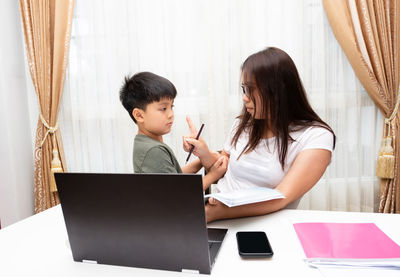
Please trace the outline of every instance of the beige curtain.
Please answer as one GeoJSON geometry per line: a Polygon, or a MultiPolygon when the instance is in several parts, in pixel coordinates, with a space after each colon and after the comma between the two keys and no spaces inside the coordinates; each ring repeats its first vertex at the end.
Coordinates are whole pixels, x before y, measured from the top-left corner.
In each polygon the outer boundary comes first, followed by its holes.
{"type": "Polygon", "coordinates": [[[396,0],[323,0],[324,8],[334,34],[350,62],[357,76],[369,95],[379,108],[385,117],[384,132],[383,136],[392,135],[395,161],[394,179],[381,179],[380,201],[379,212],[400,213],[400,178],[399,173],[400,143],[400,119],[399,112],[395,109],[399,96],[400,68],[399,62],[400,54],[400,1],[396,0]]]}
{"type": "Polygon", "coordinates": [[[34,158],[35,175],[34,179],[35,213],[45,210],[59,203],[58,194],[52,182],[52,171],[61,171],[66,170],[66,166],[62,142],[57,120],[59,105],[62,93],[67,65],[74,0],[20,0],[20,6],[29,68],[34,87],[37,94],[40,113],[36,132],[34,158]]]}

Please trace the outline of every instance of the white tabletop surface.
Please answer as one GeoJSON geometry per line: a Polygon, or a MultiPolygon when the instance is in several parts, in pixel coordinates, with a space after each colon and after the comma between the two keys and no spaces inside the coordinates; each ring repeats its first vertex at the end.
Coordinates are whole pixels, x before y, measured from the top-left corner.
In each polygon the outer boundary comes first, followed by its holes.
{"type": "MultiPolygon", "coordinates": [[[[287,209],[269,215],[247,218],[220,221],[209,224],[209,227],[221,227],[229,229],[210,276],[321,276],[320,271],[306,265],[303,260],[305,257],[298,239],[293,227],[293,223],[300,222],[373,222],[379,227],[398,244],[400,244],[400,214],[392,214],[362,213],[292,210],[287,209]],[[242,259],[238,254],[235,235],[237,231],[265,231],[275,254],[272,258],[254,259],[242,259]]],[[[73,261],[60,205],[0,230],[0,276],[151,276],[194,276],[189,274],[167,271],[94,264],[86,264],[73,261]]],[[[384,272],[381,276],[385,276],[384,272]]]]}

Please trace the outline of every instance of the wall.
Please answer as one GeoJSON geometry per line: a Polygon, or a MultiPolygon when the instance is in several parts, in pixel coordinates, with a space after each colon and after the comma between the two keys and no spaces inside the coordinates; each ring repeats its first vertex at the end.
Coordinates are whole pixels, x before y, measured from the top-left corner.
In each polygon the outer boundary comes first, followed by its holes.
{"type": "Polygon", "coordinates": [[[30,76],[26,76],[25,70],[24,45],[20,19],[19,2],[10,0],[8,1],[2,1],[2,6],[0,10],[0,34],[1,38],[0,51],[0,217],[3,228],[8,225],[18,221],[33,214],[33,167],[32,134],[34,131],[31,127],[26,83],[30,80],[30,76]]]}

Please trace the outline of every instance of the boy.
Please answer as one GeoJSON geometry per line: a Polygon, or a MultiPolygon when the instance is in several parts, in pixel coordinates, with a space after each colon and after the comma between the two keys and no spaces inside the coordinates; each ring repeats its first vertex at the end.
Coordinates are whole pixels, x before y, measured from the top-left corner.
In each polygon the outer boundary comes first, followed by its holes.
{"type": "MultiPolygon", "coordinates": [[[[167,79],[149,72],[140,72],[129,78],[126,77],[123,85],[120,91],[120,100],[132,119],[138,125],[138,133],[134,140],[133,161],[135,173],[194,173],[200,170],[202,166],[200,160],[196,160],[185,167],[181,168],[172,150],[163,141],[163,135],[170,132],[174,120],[173,103],[177,94],[175,86],[167,79]]],[[[203,188],[206,189],[215,181],[221,177],[225,173],[227,166],[227,158],[221,157],[210,169],[209,173],[203,177],[203,188]]]]}

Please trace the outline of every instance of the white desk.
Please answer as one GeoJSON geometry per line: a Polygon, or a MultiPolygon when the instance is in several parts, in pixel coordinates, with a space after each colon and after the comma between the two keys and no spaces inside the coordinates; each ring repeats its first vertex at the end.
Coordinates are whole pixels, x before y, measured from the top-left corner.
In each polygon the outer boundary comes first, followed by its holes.
{"type": "MultiPolygon", "coordinates": [[[[400,215],[340,212],[289,210],[284,210],[264,216],[222,221],[211,223],[209,227],[224,227],[229,229],[210,276],[322,276],[318,270],[308,267],[303,261],[304,255],[292,225],[297,222],[374,222],[397,243],[400,244],[400,215]],[[260,259],[244,260],[238,255],[235,235],[237,231],[245,230],[260,230],[266,232],[275,254],[272,259],[260,259]]],[[[79,263],[73,261],[67,238],[65,226],[60,205],[0,230],[0,276],[9,276],[128,276],[197,276],[192,274],[186,274],[175,272],[115,266],[79,263]]]]}

